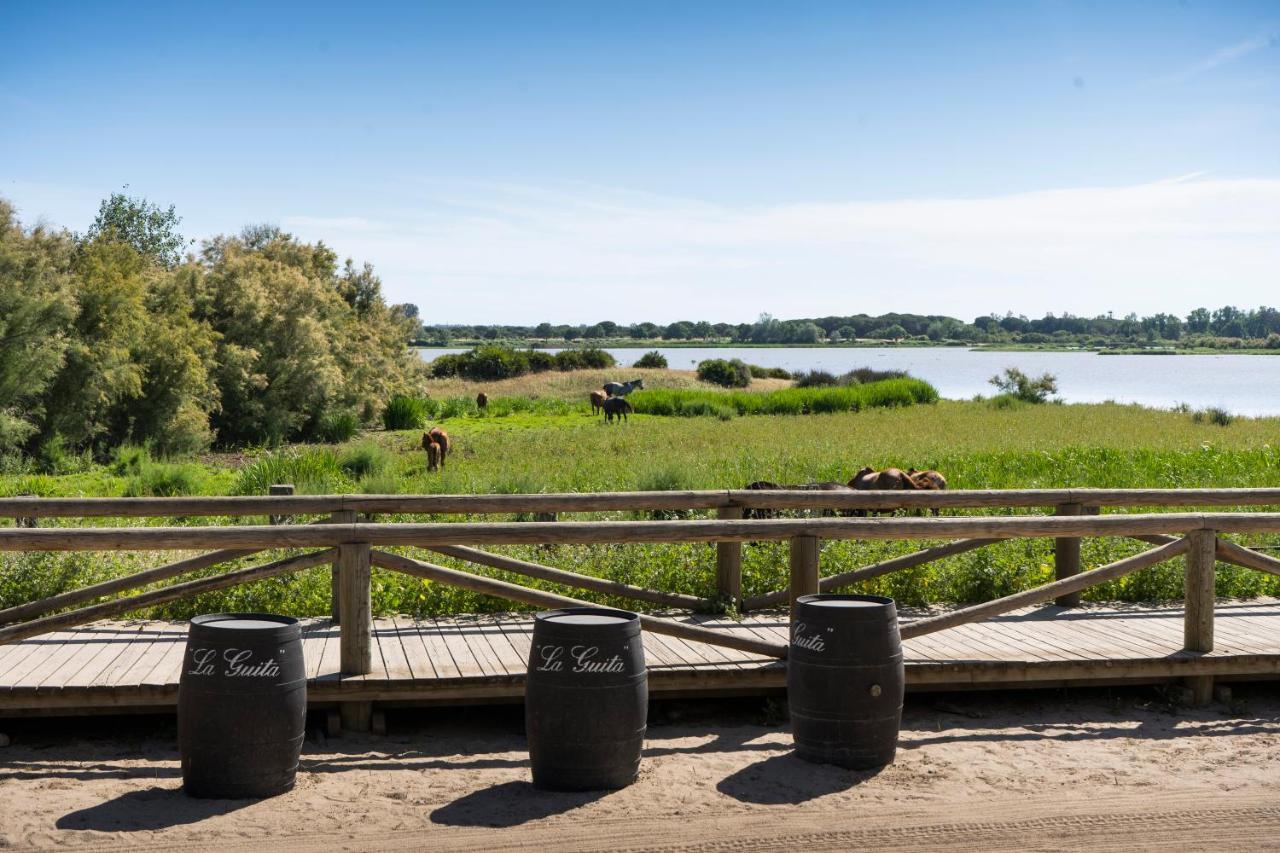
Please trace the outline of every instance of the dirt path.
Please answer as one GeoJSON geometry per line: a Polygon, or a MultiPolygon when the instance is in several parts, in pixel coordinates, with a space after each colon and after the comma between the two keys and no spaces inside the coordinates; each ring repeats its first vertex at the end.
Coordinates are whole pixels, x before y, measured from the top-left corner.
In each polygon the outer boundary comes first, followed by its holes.
{"type": "Polygon", "coordinates": [[[1280,850],[1280,692],[1256,693],[1234,707],[1180,712],[1160,705],[1151,693],[1065,694],[1055,691],[1001,701],[989,696],[921,700],[908,706],[898,762],[875,775],[807,764],[790,756],[786,727],[765,725],[760,703],[670,708],[651,728],[641,780],[621,792],[568,795],[539,792],[529,785],[518,712],[500,711],[395,717],[389,738],[353,737],[308,745],[296,791],[261,802],[192,800],[182,795],[170,723],[123,719],[110,733],[89,722],[60,723],[13,729],[16,744],[0,752],[0,850],[47,849],[241,850],[275,853],[320,850],[610,850],[733,851],[759,849],[876,850],[1149,850],[1280,850]]]}

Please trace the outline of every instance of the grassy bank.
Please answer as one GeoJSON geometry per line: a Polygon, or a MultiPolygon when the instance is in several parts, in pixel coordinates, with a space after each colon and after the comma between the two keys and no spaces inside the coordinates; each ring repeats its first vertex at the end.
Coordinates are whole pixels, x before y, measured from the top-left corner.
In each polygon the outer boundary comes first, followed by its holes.
{"type": "MultiPolygon", "coordinates": [[[[802,417],[671,418],[637,415],[625,426],[607,426],[577,409],[566,414],[515,413],[505,417],[460,416],[446,422],[456,447],[443,474],[427,474],[416,432],[373,432],[341,446],[293,448],[247,455],[209,456],[181,463],[199,470],[198,492],[262,494],[271,482],[294,481],[305,492],[532,492],[735,487],[760,478],[787,483],[848,479],[861,465],[935,467],[946,472],[953,488],[1276,486],[1280,481],[1280,419],[1239,419],[1224,427],[1194,420],[1190,415],[1113,405],[1027,406],[998,410],[976,403],[943,401],[935,405],[802,417]]],[[[893,595],[905,603],[976,601],[1036,585],[1052,576],[1051,540],[1014,541],[879,579],[858,589],[893,595]]],[[[694,594],[710,594],[714,583],[714,549],[706,545],[500,548],[505,552],[583,573],[694,594]]],[[[171,560],[167,554],[0,555],[0,608],[171,560]]],[[[154,614],[179,617],[210,610],[237,608],[320,614],[328,611],[328,572],[318,570],[163,607],[154,614]]],[[[377,612],[422,614],[508,609],[507,603],[378,571],[372,593],[377,612]]],[[[94,466],[58,476],[14,473],[0,477],[1,494],[119,495],[137,487],[137,476],[117,466],[94,466]]],[[[1093,599],[1175,600],[1181,592],[1181,564],[1174,561],[1091,591],[1093,599]]],[[[784,544],[745,548],[744,585],[750,595],[786,585],[787,557],[784,544]]],[[[923,543],[832,543],[822,546],[822,571],[831,574],[921,547],[923,543]]],[[[1220,565],[1218,592],[1222,595],[1280,594],[1280,578],[1220,565]]],[[[1145,546],[1118,539],[1085,540],[1085,563],[1096,565],[1133,553],[1145,546]]],[[[204,519],[149,522],[199,524],[204,519]]],[[[91,524],[141,523],[103,519],[91,524]]]]}
{"type": "Polygon", "coordinates": [[[658,390],[637,392],[630,398],[637,413],[665,416],[715,416],[828,414],[842,412],[858,412],[866,409],[899,407],[938,402],[937,390],[922,380],[902,378],[851,386],[806,388],[789,388],[765,393],[680,390],[658,390]]]}

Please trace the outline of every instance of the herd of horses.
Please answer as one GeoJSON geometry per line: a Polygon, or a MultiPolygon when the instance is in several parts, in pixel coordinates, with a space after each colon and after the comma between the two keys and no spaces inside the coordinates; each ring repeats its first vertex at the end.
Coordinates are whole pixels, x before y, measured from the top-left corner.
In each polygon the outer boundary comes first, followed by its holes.
{"type": "MultiPolygon", "coordinates": [[[[906,471],[894,467],[878,470],[868,466],[861,469],[846,483],[832,481],[794,485],[783,485],[767,481],[756,481],[746,485],[747,490],[809,490],[838,492],[845,491],[880,490],[944,490],[948,486],[944,475],[935,469],[921,470],[910,468],[906,471]]],[[[766,519],[779,517],[777,509],[755,508],[744,511],[744,518],[766,519]]],[[[838,511],[841,516],[866,516],[867,510],[849,509],[838,511]]],[[[932,514],[937,515],[939,510],[934,509],[932,514]]]]}
{"type": "Polygon", "coordinates": [[[633,406],[625,399],[633,390],[643,390],[643,380],[639,378],[624,383],[614,382],[605,383],[601,390],[594,390],[590,392],[589,397],[593,415],[603,412],[606,423],[612,423],[615,418],[625,422],[629,413],[635,412],[633,406]]]}

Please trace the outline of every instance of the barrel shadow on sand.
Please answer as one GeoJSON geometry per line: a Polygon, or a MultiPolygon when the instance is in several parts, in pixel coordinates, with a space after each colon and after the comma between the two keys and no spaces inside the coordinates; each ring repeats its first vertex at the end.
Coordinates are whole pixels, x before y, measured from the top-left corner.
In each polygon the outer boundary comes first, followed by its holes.
{"type": "Polygon", "coordinates": [[[719,792],[745,803],[765,805],[800,804],[820,797],[850,789],[876,776],[882,768],[862,771],[850,770],[831,765],[816,764],[797,758],[793,752],[770,757],[747,766],[722,779],[716,786],[719,792]]]}
{"type": "Polygon", "coordinates": [[[152,787],[144,790],[131,791],[113,799],[87,808],[68,813],[56,821],[56,828],[64,830],[90,830],[106,832],[150,831],[199,822],[208,818],[231,813],[259,801],[251,799],[197,799],[189,797],[180,789],[152,787]]]}
{"type": "Polygon", "coordinates": [[[512,827],[567,812],[599,800],[614,792],[606,790],[579,792],[558,792],[539,790],[527,781],[513,781],[495,785],[466,795],[433,811],[429,818],[433,823],[452,826],[500,828],[512,827]]]}

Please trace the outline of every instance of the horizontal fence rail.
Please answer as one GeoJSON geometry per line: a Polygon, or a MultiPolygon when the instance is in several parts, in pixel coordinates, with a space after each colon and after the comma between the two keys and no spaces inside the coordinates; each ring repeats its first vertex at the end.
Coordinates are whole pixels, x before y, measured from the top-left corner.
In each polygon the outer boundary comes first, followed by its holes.
{"type": "Polygon", "coordinates": [[[58,517],[150,517],[298,515],[353,511],[368,514],[464,514],[558,512],[590,512],[738,508],[882,510],[900,509],[1029,508],[1073,504],[1092,507],[1144,507],[1280,506],[1280,488],[1136,489],[1082,489],[903,491],[720,490],[512,495],[348,495],[134,498],[51,498],[17,497],[0,498],[0,517],[25,518],[58,517]]]}
{"type": "Polygon", "coordinates": [[[334,523],[310,526],[263,525],[179,527],[0,529],[0,551],[69,551],[168,550],[200,548],[244,549],[326,547],[358,542],[381,546],[424,546],[483,544],[575,544],[745,541],[806,536],[838,540],[1116,536],[1182,534],[1209,528],[1225,533],[1280,533],[1280,513],[1156,513],[1095,516],[983,516],[920,518],[558,522],[542,524],[506,522],[428,523],[334,523]]]}

